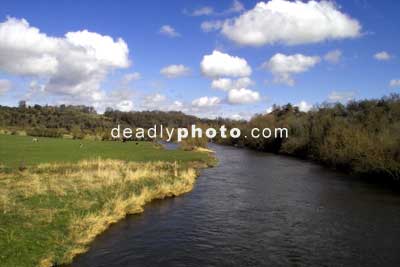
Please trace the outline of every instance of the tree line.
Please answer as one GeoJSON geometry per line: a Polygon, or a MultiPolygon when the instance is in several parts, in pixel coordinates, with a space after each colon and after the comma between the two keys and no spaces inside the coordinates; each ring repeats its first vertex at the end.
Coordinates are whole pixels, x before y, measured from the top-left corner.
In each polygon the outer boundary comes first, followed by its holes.
{"type": "Polygon", "coordinates": [[[240,128],[244,134],[238,139],[231,138],[218,140],[218,142],[230,145],[242,146],[258,150],[286,154],[315,160],[327,165],[343,170],[373,177],[377,179],[390,178],[396,180],[400,180],[400,95],[395,94],[379,99],[352,101],[345,105],[339,103],[333,104],[323,104],[308,112],[302,112],[296,107],[289,104],[281,107],[275,106],[271,113],[257,115],[247,122],[241,122],[234,126],[240,128]],[[242,137],[250,134],[250,129],[255,128],[271,128],[284,127],[289,129],[289,138],[285,139],[280,138],[256,139],[242,137]]]}
{"type": "MultiPolygon", "coordinates": [[[[69,135],[73,138],[95,137],[102,140],[110,138],[110,129],[119,124],[123,127],[137,127],[148,128],[161,124],[166,127],[188,127],[193,124],[199,125],[204,128],[211,127],[218,129],[221,125],[225,125],[228,129],[239,128],[242,132],[241,138],[213,139],[220,144],[231,145],[264,151],[291,155],[315,160],[327,165],[343,170],[372,176],[378,179],[388,177],[398,181],[400,177],[400,95],[394,94],[382,98],[357,101],[352,101],[344,105],[340,103],[320,105],[308,112],[302,112],[296,107],[289,104],[282,106],[274,106],[272,112],[265,114],[257,114],[248,121],[238,121],[221,118],[213,119],[202,119],[179,112],[143,111],[123,112],[108,108],[104,114],[98,114],[93,107],[64,105],[56,106],[28,106],[23,102],[17,107],[0,106],[0,128],[13,134],[24,130],[28,135],[37,136],[59,137],[69,135]],[[289,131],[289,138],[285,139],[279,138],[243,138],[254,128],[279,128],[286,127],[289,131]]],[[[203,138],[194,140],[187,139],[183,144],[184,148],[190,149],[196,146],[207,146],[208,139],[203,138]]]]}

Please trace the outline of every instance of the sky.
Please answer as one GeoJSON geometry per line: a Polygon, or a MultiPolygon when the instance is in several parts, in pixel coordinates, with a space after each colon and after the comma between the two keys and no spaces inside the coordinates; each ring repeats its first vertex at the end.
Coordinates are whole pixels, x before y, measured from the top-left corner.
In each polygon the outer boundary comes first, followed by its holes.
{"type": "Polygon", "coordinates": [[[94,106],[99,113],[109,107],[123,111],[138,110],[176,110],[202,117],[213,118],[219,116],[237,119],[249,119],[253,114],[269,112],[273,104],[281,105],[292,103],[304,111],[324,102],[346,102],[353,99],[377,98],[394,93],[400,93],[400,36],[399,1],[380,0],[302,1],[273,0],[262,2],[250,0],[190,1],[32,1],[2,0],[0,7],[0,105],[16,106],[20,100],[26,100],[29,105],[81,104],[94,106]]]}

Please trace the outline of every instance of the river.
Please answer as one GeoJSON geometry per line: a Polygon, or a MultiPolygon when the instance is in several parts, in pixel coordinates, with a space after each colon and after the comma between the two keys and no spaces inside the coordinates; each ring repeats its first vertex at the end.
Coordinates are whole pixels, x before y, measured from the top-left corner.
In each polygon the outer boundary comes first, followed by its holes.
{"type": "Polygon", "coordinates": [[[219,159],[219,167],[202,170],[193,191],[179,197],[156,201],[147,205],[143,214],[129,216],[124,220],[111,226],[107,231],[96,239],[88,252],[77,257],[72,266],[76,267],[125,266],[352,266],[400,266],[400,194],[389,187],[368,183],[354,177],[327,169],[311,162],[288,157],[229,147],[213,146],[219,159]]]}

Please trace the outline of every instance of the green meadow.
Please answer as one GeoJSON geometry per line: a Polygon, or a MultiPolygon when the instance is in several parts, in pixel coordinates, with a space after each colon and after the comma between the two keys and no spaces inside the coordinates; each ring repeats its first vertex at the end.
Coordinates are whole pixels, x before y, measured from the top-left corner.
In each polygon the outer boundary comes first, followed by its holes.
{"type": "Polygon", "coordinates": [[[192,190],[199,168],[209,166],[215,163],[215,159],[208,152],[175,150],[166,150],[159,146],[148,142],[127,142],[97,141],[39,138],[38,142],[34,142],[32,137],[22,136],[0,135],[0,221],[0,265],[9,267],[34,266],[50,267],[70,263],[75,256],[86,251],[95,237],[103,232],[109,225],[122,219],[128,214],[141,213],[145,204],[152,200],[181,195],[192,190]]]}
{"type": "Polygon", "coordinates": [[[28,166],[41,163],[74,162],[85,159],[95,159],[99,158],[108,159],[114,159],[130,161],[178,161],[183,162],[200,161],[204,162],[210,159],[206,153],[200,153],[192,151],[174,150],[166,150],[156,144],[149,142],[133,142],[105,141],[79,140],[68,139],[39,137],[37,142],[33,142],[33,138],[28,136],[6,135],[0,135],[0,164],[7,168],[14,168],[22,166],[28,166]]]}

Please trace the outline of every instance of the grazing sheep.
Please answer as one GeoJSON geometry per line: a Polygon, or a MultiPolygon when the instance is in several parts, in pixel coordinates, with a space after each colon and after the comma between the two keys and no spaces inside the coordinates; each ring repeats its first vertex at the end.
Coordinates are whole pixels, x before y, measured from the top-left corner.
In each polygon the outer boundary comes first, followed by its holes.
{"type": "Polygon", "coordinates": [[[32,141],[33,142],[38,142],[38,139],[37,138],[33,138],[32,141]]]}

